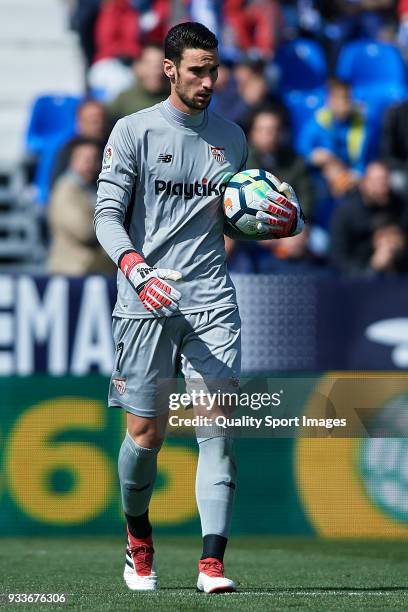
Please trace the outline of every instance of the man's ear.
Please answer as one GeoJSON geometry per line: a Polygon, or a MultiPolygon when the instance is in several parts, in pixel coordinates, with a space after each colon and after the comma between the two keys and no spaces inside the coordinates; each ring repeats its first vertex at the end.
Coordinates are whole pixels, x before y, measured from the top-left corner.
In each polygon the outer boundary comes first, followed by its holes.
{"type": "Polygon", "coordinates": [[[166,58],[163,61],[163,68],[165,75],[169,78],[171,82],[175,82],[176,71],[176,67],[174,63],[170,60],[166,58]]]}

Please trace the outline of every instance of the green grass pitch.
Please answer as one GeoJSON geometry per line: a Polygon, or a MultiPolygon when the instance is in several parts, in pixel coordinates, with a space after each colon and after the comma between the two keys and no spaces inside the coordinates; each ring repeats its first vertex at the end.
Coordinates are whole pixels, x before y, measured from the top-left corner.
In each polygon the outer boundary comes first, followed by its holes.
{"type": "Polygon", "coordinates": [[[406,542],[326,541],[302,538],[248,537],[232,538],[226,558],[226,574],[237,581],[239,590],[237,594],[206,595],[195,592],[197,559],[200,551],[199,538],[167,537],[156,537],[156,546],[160,591],[150,594],[129,593],[123,582],[124,542],[118,538],[36,539],[5,538],[0,540],[0,593],[67,593],[67,603],[63,605],[47,604],[4,605],[4,610],[24,610],[49,611],[53,610],[144,611],[248,610],[252,611],[275,610],[363,610],[408,609],[408,546],[406,542]]]}

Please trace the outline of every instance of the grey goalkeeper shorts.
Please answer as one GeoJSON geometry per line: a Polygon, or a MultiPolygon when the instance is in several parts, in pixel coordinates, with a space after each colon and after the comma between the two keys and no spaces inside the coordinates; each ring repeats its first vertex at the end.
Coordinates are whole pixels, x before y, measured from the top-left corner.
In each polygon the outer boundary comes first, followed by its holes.
{"type": "Polygon", "coordinates": [[[150,319],[133,319],[113,317],[113,336],[116,350],[114,367],[109,388],[109,406],[121,407],[125,410],[139,416],[152,417],[167,413],[169,406],[169,394],[177,390],[177,378],[181,372],[186,381],[186,392],[189,393],[189,385],[196,387],[202,382],[206,390],[213,392],[230,387],[236,389],[240,375],[241,359],[241,321],[236,305],[202,312],[150,319]]]}

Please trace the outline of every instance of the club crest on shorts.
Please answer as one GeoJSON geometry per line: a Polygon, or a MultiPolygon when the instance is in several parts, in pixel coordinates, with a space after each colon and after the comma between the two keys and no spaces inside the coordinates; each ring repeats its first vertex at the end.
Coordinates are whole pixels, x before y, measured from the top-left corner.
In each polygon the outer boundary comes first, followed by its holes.
{"type": "Polygon", "coordinates": [[[127,380],[126,378],[114,377],[116,378],[112,378],[112,382],[114,386],[120,395],[122,395],[125,393],[127,380]]]}
{"type": "Polygon", "coordinates": [[[226,161],[225,158],[225,149],[224,147],[220,147],[210,146],[210,150],[212,155],[216,161],[220,164],[222,164],[226,161]]]}
{"type": "Polygon", "coordinates": [[[111,146],[107,145],[105,148],[103,157],[102,166],[102,171],[105,172],[110,172],[112,167],[113,154],[113,150],[111,146]]]}

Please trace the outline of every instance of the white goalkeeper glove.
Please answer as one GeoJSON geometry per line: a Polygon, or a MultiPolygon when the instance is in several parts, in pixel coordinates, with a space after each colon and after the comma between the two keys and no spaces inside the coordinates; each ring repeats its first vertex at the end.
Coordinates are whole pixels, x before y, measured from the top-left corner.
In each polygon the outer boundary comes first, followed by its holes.
{"type": "Polygon", "coordinates": [[[267,197],[258,203],[259,210],[256,214],[258,232],[264,237],[279,238],[296,235],[301,232],[304,226],[304,216],[299,202],[294,190],[288,183],[280,181],[277,177],[273,177],[277,191],[273,191],[268,192],[267,197]]]}
{"type": "Polygon", "coordinates": [[[150,267],[136,251],[130,251],[123,254],[119,261],[119,267],[138,295],[144,306],[148,311],[157,316],[163,315],[168,316],[178,310],[178,303],[181,297],[181,293],[163,280],[171,280],[175,281],[180,280],[182,276],[180,272],[174,270],[168,269],[150,267]]]}

